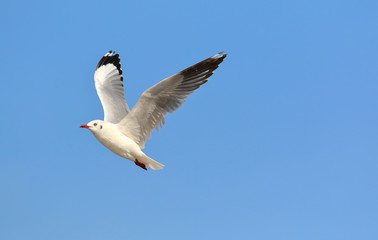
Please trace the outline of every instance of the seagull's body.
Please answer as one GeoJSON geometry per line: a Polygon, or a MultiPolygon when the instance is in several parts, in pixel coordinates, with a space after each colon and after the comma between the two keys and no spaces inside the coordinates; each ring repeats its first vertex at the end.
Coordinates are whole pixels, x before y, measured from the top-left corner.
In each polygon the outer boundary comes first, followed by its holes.
{"type": "Polygon", "coordinates": [[[132,110],[130,111],[124,97],[123,79],[119,56],[110,50],[99,62],[94,76],[96,89],[103,106],[104,112],[104,121],[100,120],[95,120],[81,126],[83,128],[87,128],[92,132],[99,142],[116,154],[132,161],[137,165],[144,169],[162,169],[164,165],[153,160],[143,153],[143,149],[146,141],[150,136],[154,128],[158,129],[164,122],[164,117],[168,112],[172,112],[179,108],[188,96],[199,87],[206,82],[226,56],[226,54],[218,54],[204,60],[170,77],[165,79],[144,92],[139,99],[132,110]]]}
{"type": "Polygon", "coordinates": [[[92,132],[98,141],[114,153],[122,157],[130,160],[135,162],[136,164],[144,169],[146,165],[152,169],[160,169],[165,166],[153,160],[146,156],[138,145],[133,140],[122,133],[116,124],[99,120],[96,120],[86,125],[91,127],[95,122],[100,128],[102,127],[101,131],[97,131],[93,130],[89,127],[92,132]]]}

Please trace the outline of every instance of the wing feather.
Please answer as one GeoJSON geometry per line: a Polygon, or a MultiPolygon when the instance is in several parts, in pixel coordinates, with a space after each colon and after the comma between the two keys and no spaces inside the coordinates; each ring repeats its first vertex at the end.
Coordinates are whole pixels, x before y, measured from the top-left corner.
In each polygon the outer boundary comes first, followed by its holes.
{"type": "Polygon", "coordinates": [[[120,61],[119,54],[115,54],[114,51],[110,51],[102,57],[97,66],[94,77],[96,90],[102,104],[104,112],[104,120],[109,122],[116,123],[120,122],[127,114],[130,111],[124,97],[124,92],[122,71],[120,61]]]}
{"type": "Polygon", "coordinates": [[[208,81],[208,79],[218,67],[227,55],[221,52],[194,65],[174,75],[163,80],[150,88],[143,93],[131,111],[118,125],[119,129],[127,136],[134,140],[143,149],[146,141],[150,137],[151,133],[154,128],[158,129],[165,123],[164,118],[166,114],[171,113],[178,109],[188,96],[202,85],[208,81]]]}

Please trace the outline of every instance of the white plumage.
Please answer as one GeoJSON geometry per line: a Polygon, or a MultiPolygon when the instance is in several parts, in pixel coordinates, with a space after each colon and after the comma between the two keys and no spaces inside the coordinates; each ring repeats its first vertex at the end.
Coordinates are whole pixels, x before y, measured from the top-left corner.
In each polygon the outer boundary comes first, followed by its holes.
{"type": "Polygon", "coordinates": [[[146,167],[153,169],[162,169],[164,165],[153,160],[144,154],[141,149],[143,149],[146,141],[150,136],[153,129],[157,129],[164,124],[164,117],[167,113],[171,113],[178,109],[188,96],[203,84],[204,84],[227,55],[222,53],[217,54],[198,63],[174,75],[163,80],[150,88],[143,93],[131,111],[129,109],[124,97],[123,79],[119,56],[110,50],[99,62],[94,76],[96,89],[104,110],[104,121],[99,120],[95,120],[81,126],[83,128],[88,128],[103,145],[118,155],[132,161],[147,171],[146,167]]]}
{"type": "Polygon", "coordinates": [[[130,110],[125,100],[124,95],[123,81],[122,70],[120,66],[118,54],[114,55],[114,52],[108,52],[100,61],[95,72],[94,78],[95,80],[95,86],[97,90],[98,95],[102,103],[104,111],[104,121],[108,121],[113,123],[117,123],[123,119],[130,110]]]}

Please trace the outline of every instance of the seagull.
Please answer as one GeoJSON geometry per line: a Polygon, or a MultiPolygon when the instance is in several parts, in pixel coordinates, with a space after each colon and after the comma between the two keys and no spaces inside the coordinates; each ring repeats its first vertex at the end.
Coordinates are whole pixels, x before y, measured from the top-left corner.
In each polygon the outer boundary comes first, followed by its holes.
{"type": "Polygon", "coordinates": [[[132,161],[138,166],[145,170],[148,168],[155,170],[162,169],[164,165],[148,157],[142,150],[145,146],[146,140],[150,138],[152,131],[155,127],[158,131],[165,123],[164,116],[175,111],[180,107],[187,97],[202,85],[207,82],[210,77],[227,55],[221,52],[161,81],[144,92],[140,97],[134,107],[130,110],[125,100],[123,82],[123,78],[119,55],[113,51],[109,51],[102,57],[97,66],[94,76],[96,90],[102,104],[104,113],[104,120],[94,120],[79,127],[89,129],[100,143],[119,156],[132,161]]]}

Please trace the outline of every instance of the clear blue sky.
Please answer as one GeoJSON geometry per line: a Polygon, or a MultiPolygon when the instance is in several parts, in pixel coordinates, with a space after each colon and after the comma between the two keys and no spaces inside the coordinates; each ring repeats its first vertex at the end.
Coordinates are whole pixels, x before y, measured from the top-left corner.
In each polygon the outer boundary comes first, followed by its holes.
{"type": "Polygon", "coordinates": [[[319,240],[378,239],[378,32],[378,1],[277,1],[161,1],[2,1],[0,11],[1,42],[0,75],[1,82],[0,189],[0,240],[90,240],[146,239],[183,240],[200,239],[319,240]],[[81,124],[103,117],[102,108],[94,87],[93,76],[97,61],[109,50],[115,50],[120,54],[125,80],[125,97],[132,107],[143,91],[164,78],[220,51],[226,51],[229,55],[208,82],[191,96],[179,110],[166,118],[166,126],[159,132],[154,131],[144,150],[152,158],[166,165],[165,170],[145,172],[129,161],[115,155],[99,143],[90,132],[79,128],[81,124]]]}

